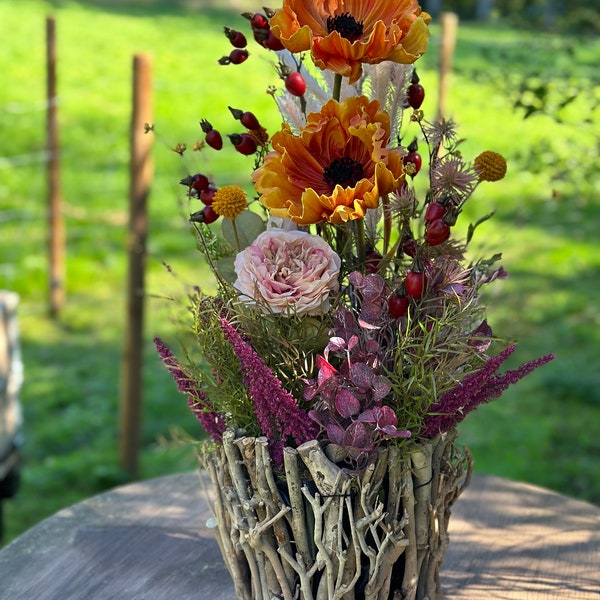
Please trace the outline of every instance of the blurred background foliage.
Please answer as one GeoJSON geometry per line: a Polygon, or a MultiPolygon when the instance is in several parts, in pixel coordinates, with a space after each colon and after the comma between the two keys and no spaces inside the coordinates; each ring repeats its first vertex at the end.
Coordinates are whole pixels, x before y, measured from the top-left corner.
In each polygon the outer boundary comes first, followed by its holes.
{"type": "Polygon", "coordinates": [[[519,28],[523,30],[549,31],[572,34],[592,34],[600,32],[600,7],[597,0],[571,0],[567,2],[560,2],[556,0],[425,0],[422,4],[432,15],[436,16],[442,11],[456,12],[462,20],[500,21],[510,26],[519,28]]]}

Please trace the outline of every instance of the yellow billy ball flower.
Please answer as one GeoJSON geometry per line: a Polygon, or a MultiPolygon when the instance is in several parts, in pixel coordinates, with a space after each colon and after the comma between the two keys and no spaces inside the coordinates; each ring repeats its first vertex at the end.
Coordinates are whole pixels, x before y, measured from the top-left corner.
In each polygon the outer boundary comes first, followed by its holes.
{"type": "Polygon", "coordinates": [[[247,200],[245,192],[239,186],[231,185],[221,187],[217,190],[213,198],[212,207],[217,214],[233,220],[247,208],[247,200]]]}
{"type": "Polygon", "coordinates": [[[474,163],[474,168],[480,181],[489,181],[491,182],[501,180],[506,175],[507,165],[505,158],[498,153],[491,151],[484,151],[475,158],[474,163]]]}

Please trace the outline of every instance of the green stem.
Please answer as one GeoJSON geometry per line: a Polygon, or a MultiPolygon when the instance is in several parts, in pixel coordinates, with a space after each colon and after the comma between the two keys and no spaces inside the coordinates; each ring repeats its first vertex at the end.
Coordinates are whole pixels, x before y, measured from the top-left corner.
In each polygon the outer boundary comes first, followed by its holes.
{"type": "Polygon", "coordinates": [[[339,102],[340,100],[341,89],[342,79],[342,75],[336,73],[334,76],[333,98],[334,99],[339,102]]]}
{"type": "Polygon", "coordinates": [[[336,235],[336,251],[340,256],[345,258],[347,264],[350,265],[352,264],[352,244],[349,238],[349,233],[348,229],[347,224],[342,225],[335,227],[336,235]]]}
{"type": "Polygon", "coordinates": [[[358,260],[358,263],[362,269],[363,268],[366,260],[366,250],[365,229],[364,218],[359,218],[354,221],[355,225],[356,244],[358,260]]]}
{"type": "Polygon", "coordinates": [[[389,195],[385,193],[381,198],[382,203],[383,219],[383,255],[385,256],[389,250],[389,246],[391,237],[392,223],[392,219],[389,195]]]}
{"type": "Polygon", "coordinates": [[[235,219],[229,219],[231,220],[236,244],[236,249],[238,253],[241,252],[241,247],[239,239],[238,232],[235,219]]]}

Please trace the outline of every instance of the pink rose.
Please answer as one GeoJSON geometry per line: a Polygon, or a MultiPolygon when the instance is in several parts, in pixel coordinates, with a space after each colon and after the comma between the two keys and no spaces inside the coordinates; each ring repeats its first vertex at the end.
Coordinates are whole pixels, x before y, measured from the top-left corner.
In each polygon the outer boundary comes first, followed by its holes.
{"type": "Polygon", "coordinates": [[[281,229],[270,229],[259,235],[251,245],[237,255],[234,263],[237,279],[234,285],[242,294],[242,300],[257,301],[264,301],[272,311],[278,313],[290,310],[298,314],[318,315],[329,308],[329,293],[339,291],[338,275],[341,263],[340,258],[322,238],[300,231],[285,231],[281,229]]]}

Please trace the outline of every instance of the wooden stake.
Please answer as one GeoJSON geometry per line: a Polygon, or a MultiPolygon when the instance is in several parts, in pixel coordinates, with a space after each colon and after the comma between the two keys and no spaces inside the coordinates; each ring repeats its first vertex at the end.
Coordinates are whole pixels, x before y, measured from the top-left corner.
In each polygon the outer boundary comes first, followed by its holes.
{"type": "Polygon", "coordinates": [[[49,16],[46,20],[46,62],[47,84],[47,121],[46,125],[48,158],[47,163],[47,195],[48,217],[48,242],[49,264],[48,268],[49,302],[49,311],[51,316],[56,317],[63,307],[65,300],[65,231],[60,184],[59,131],[57,115],[56,50],[55,19],[49,16]]]}
{"type": "Polygon", "coordinates": [[[127,245],[128,259],[127,306],[124,349],[122,367],[122,384],[120,404],[120,451],[122,467],[132,476],[137,475],[141,424],[143,347],[144,288],[147,232],[148,227],[147,203],[153,172],[151,153],[152,137],[145,134],[145,124],[152,121],[152,91],[151,62],[148,56],[139,53],[133,57],[133,104],[130,137],[131,148],[130,169],[129,221],[127,245]]]}
{"type": "Polygon", "coordinates": [[[456,13],[446,12],[441,15],[442,32],[441,37],[440,74],[437,121],[446,116],[447,110],[447,100],[449,89],[449,80],[456,43],[456,39],[458,23],[458,17],[456,13]]]}

